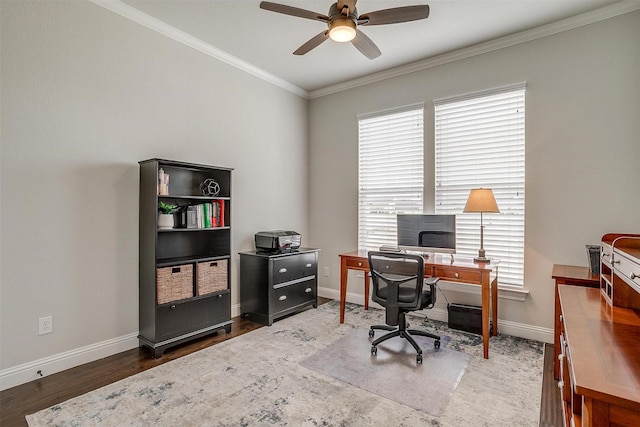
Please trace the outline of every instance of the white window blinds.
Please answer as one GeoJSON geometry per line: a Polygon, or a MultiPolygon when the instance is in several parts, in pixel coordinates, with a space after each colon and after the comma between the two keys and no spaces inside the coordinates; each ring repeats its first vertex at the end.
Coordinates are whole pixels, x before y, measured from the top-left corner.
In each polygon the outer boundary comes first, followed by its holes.
{"type": "Polygon", "coordinates": [[[378,114],[359,116],[359,186],[358,247],[362,249],[377,249],[382,245],[396,245],[396,213],[422,213],[423,207],[424,163],[423,155],[424,147],[423,114],[425,105],[421,104],[378,114]]]}
{"type": "Polygon", "coordinates": [[[436,213],[453,213],[457,215],[456,230],[458,254],[477,256],[480,245],[480,214],[462,212],[471,188],[492,188],[500,210],[500,214],[483,214],[484,230],[484,247],[488,257],[500,260],[499,270],[500,284],[522,287],[524,274],[525,180],[525,83],[453,98],[434,101],[435,109],[435,197],[436,213]]]}

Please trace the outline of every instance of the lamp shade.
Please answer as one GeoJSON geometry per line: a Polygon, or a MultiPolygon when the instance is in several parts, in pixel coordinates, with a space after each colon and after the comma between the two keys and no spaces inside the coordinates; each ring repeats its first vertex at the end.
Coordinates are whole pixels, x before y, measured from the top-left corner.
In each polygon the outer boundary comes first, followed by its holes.
{"type": "Polygon", "coordinates": [[[468,213],[500,213],[493,193],[491,189],[478,188],[480,189],[472,189],[465,206],[463,212],[468,213]]]}

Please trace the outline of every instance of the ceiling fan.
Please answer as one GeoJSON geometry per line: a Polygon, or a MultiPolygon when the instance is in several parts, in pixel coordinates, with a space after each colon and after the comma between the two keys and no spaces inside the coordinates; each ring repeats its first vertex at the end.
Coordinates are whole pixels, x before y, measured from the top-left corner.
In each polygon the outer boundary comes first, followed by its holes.
{"type": "Polygon", "coordinates": [[[286,5],[264,1],[260,2],[260,8],[266,10],[293,16],[320,21],[328,24],[328,29],[316,35],[293,52],[294,55],[303,55],[321,44],[328,38],[340,42],[351,42],[360,52],[370,59],[375,59],[382,53],[373,41],[356,27],[360,26],[392,24],[424,19],[429,16],[429,5],[419,5],[399,7],[375,11],[359,15],[355,6],[357,0],[339,0],[330,7],[328,16],[307,10],[286,5]]]}

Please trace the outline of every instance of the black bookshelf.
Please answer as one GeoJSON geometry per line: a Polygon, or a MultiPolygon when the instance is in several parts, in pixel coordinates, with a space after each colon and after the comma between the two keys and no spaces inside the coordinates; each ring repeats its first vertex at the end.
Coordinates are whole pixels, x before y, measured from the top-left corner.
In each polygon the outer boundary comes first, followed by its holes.
{"type": "Polygon", "coordinates": [[[155,358],[161,357],[167,348],[222,330],[231,331],[231,298],[230,283],[231,261],[231,168],[216,167],[161,159],[140,161],[139,252],[139,346],[149,348],[155,358]],[[191,208],[194,212],[198,211],[198,228],[180,228],[179,214],[176,214],[175,228],[165,229],[158,228],[159,202],[178,206],[181,212],[191,208]],[[201,190],[204,180],[214,181],[220,190],[216,193],[201,190]],[[168,186],[159,185],[159,177],[169,175],[168,186]]]}

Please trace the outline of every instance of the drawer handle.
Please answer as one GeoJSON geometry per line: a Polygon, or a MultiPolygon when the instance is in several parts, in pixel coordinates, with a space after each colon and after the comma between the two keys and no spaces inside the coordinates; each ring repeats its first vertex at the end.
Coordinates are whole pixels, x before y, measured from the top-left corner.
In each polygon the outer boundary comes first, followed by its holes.
{"type": "Polygon", "coordinates": [[[564,356],[563,354],[559,354],[558,356],[558,360],[561,361],[563,360],[564,356]]]}
{"type": "Polygon", "coordinates": [[[638,275],[633,272],[632,272],[630,276],[631,279],[634,280],[637,278],[640,278],[640,275],[638,275]]]}
{"type": "Polygon", "coordinates": [[[222,294],[218,294],[217,297],[217,298],[221,298],[224,296],[222,294]]]}
{"type": "Polygon", "coordinates": [[[172,309],[172,310],[176,308],[176,307],[175,303],[174,305],[172,305],[171,304],[170,309],[172,309]]]}
{"type": "Polygon", "coordinates": [[[173,268],[172,269],[172,274],[179,273],[180,273],[181,269],[180,267],[175,267],[173,268]]]}
{"type": "Polygon", "coordinates": [[[564,386],[564,381],[560,380],[562,381],[558,381],[558,386],[561,390],[564,386]]]}
{"type": "Polygon", "coordinates": [[[362,262],[358,262],[358,266],[361,267],[362,266],[362,262]]]}
{"type": "Polygon", "coordinates": [[[312,264],[311,263],[308,263],[304,266],[308,268],[312,267],[312,264]]]}
{"type": "Polygon", "coordinates": [[[287,299],[287,296],[285,295],[283,295],[278,298],[280,299],[278,300],[283,301],[287,299]]]}
{"type": "Polygon", "coordinates": [[[215,267],[219,264],[216,262],[211,262],[210,265],[210,267],[215,267]]]}
{"type": "Polygon", "coordinates": [[[454,273],[455,278],[459,278],[459,273],[455,272],[457,273],[454,273]]]}
{"type": "Polygon", "coordinates": [[[287,271],[287,269],[285,268],[281,268],[279,271],[279,273],[286,273],[287,271]]]}
{"type": "Polygon", "coordinates": [[[305,293],[309,293],[312,292],[312,288],[306,288],[305,291],[305,293]]]}
{"type": "Polygon", "coordinates": [[[613,264],[617,264],[621,262],[620,261],[615,259],[612,259],[611,263],[613,264]]]}

